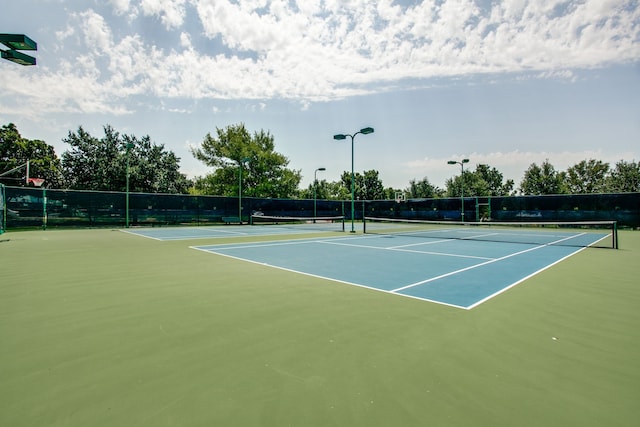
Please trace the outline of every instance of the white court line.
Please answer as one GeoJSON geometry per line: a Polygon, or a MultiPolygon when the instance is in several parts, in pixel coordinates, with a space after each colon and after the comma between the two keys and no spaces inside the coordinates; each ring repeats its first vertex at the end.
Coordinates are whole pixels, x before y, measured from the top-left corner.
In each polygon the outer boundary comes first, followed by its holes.
{"type": "Polygon", "coordinates": [[[567,240],[575,236],[572,236],[552,242],[551,243],[538,246],[514,253],[471,266],[428,279],[411,284],[395,289],[391,290],[391,292],[398,292],[410,288],[434,281],[442,278],[450,276],[486,265],[507,259],[514,256],[533,251],[567,240]]]}
{"type": "MultiPolygon", "coordinates": [[[[214,232],[207,235],[199,235],[183,234],[173,235],[166,237],[157,237],[146,234],[145,233],[129,229],[130,230],[124,230],[120,229],[119,231],[137,236],[143,237],[159,241],[168,241],[181,240],[198,239],[213,238],[218,237],[217,234],[226,234],[234,236],[234,237],[251,236],[252,234],[241,232],[225,230],[210,230],[206,228],[194,228],[189,229],[192,230],[203,230],[207,232],[214,232]]],[[[165,228],[159,231],[170,232],[173,230],[172,228],[165,228]]],[[[175,230],[185,231],[183,229],[175,228],[175,230]]]]}
{"type": "MultiPolygon", "coordinates": [[[[491,295],[480,300],[469,306],[463,306],[432,299],[400,293],[400,291],[434,281],[441,278],[453,275],[528,252],[533,251],[565,241],[580,236],[578,235],[563,238],[550,243],[540,245],[499,258],[485,258],[487,261],[462,269],[395,289],[387,290],[362,284],[314,274],[269,264],[223,253],[216,250],[239,249],[250,247],[264,247],[278,245],[282,246],[306,243],[313,243],[334,244],[369,249],[403,251],[402,249],[393,249],[342,243],[336,243],[336,241],[349,239],[364,238],[373,238],[377,236],[358,236],[338,237],[326,239],[293,239],[277,242],[264,244],[246,245],[237,246],[237,243],[200,246],[190,246],[190,248],[205,252],[259,265],[331,281],[360,287],[384,293],[438,304],[466,310],[470,310],[503,292],[511,288],[544,270],[587,248],[580,248],[574,252],[503,288],[491,295]]],[[[453,256],[461,255],[404,250],[408,252],[414,252],[422,254],[453,256]]]]}
{"type": "MultiPolygon", "coordinates": [[[[336,241],[354,239],[354,237],[336,237],[328,239],[327,238],[317,239],[297,239],[266,243],[257,242],[253,244],[236,243],[216,245],[208,245],[205,247],[221,247],[225,250],[230,249],[238,249],[264,247],[282,246],[309,243],[316,243],[336,245],[360,248],[364,249],[383,250],[391,250],[400,252],[404,252],[460,258],[467,258],[485,260],[490,260],[494,258],[476,256],[446,253],[440,252],[416,251],[407,249],[370,246],[371,245],[366,245],[343,243],[339,243],[336,241]]],[[[370,238],[374,237],[366,237],[370,238]]]]}
{"type": "Polygon", "coordinates": [[[355,286],[396,296],[415,299],[461,309],[468,309],[465,307],[441,301],[409,295],[395,293],[391,291],[358,283],[352,282],[314,274],[302,271],[292,269],[239,257],[215,251],[214,249],[205,249],[205,247],[201,247],[191,246],[190,248],[204,252],[221,256],[241,261],[248,262],[258,265],[278,269],[284,271],[300,274],[307,276],[344,284],[355,286]]]}
{"type": "Polygon", "coordinates": [[[486,297],[467,307],[468,311],[496,296],[512,288],[528,279],[549,268],[582,251],[588,248],[584,247],[581,247],[575,251],[556,261],[544,267],[509,285],[486,297]]]}
{"type": "MultiPolygon", "coordinates": [[[[453,238],[444,238],[439,240],[424,242],[388,247],[388,249],[399,249],[408,247],[427,245],[438,243],[445,243],[458,241],[463,240],[474,240],[477,238],[487,237],[490,236],[497,235],[497,233],[489,233],[487,234],[479,235],[475,235],[471,237],[453,238]]],[[[483,259],[490,259],[492,258],[481,257],[477,257],[483,259]]]]}
{"type": "Polygon", "coordinates": [[[126,233],[140,237],[142,237],[158,241],[161,241],[164,240],[156,237],[149,236],[142,234],[137,233],[132,231],[120,229],[118,231],[125,233],[126,233]]]}
{"type": "Polygon", "coordinates": [[[343,246],[347,246],[360,248],[378,250],[389,250],[393,251],[432,255],[452,257],[463,258],[479,259],[484,260],[490,260],[494,258],[467,255],[455,254],[441,252],[423,251],[414,250],[406,249],[402,249],[402,246],[392,247],[380,247],[367,245],[363,245],[342,243],[337,243],[330,241],[319,241],[319,243],[338,245],[343,246]]]}
{"type": "Polygon", "coordinates": [[[279,246],[294,245],[306,243],[314,243],[319,242],[324,243],[328,243],[328,240],[338,240],[351,239],[354,237],[342,237],[308,238],[301,237],[303,238],[281,240],[266,242],[253,242],[245,243],[239,242],[215,244],[200,246],[190,246],[190,248],[202,250],[215,251],[217,247],[223,250],[230,249],[234,249],[253,248],[260,247],[279,246]]]}

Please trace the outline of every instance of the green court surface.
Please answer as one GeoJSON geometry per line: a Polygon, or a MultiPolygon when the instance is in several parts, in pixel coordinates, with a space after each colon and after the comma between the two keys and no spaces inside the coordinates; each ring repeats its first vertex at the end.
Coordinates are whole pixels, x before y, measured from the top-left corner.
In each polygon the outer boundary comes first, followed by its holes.
{"type": "MultiPolygon", "coordinates": [[[[0,237],[0,426],[30,426],[368,426],[636,426],[640,417],[640,263],[640,232],[620,231],[620,250],[591,248],[574,255],[470,311],[392,295],[193,250],[189,246],[207,241],[158,241],[112,230],[7,232],[0,237]]],[[[215,244],[284,237],[215,238],[215,244]]]]}

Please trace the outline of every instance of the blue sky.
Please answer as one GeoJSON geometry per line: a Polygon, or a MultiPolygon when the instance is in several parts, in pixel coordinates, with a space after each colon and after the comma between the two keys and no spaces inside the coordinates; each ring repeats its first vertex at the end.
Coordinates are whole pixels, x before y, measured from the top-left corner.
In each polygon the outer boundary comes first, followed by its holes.
{"type": "Polygon", "coordinates": [[[218,128],[242,122],[252,131],[267,130],[275,136],[276,150],[289,158],[289,168],[302,171],[304,188],[313,180],[315,168],[326,167],[317,177],[333,181],[351,168],[351,141],[333,141],[335,133],[351,133],[370,125],[376,133],[355,137],[355,171],[378,170],[385,186],[404,189],[412,179],[428,178],[431,183],[444,188],[445,181],[460,172],[446,161],[469,157],[471,170],[479,163],[489,164],[519,184],[528,165],[549,160],[559,171],[590,157],[608,162],[640,160],[640,7],[637,0],[428,0],[424,1],[310,0],[24,0],[5,4],[0,15],[0,32],[26,34],[38,43],[37,67],[23,67],[4,60],[0,64],[0,124],[15,123],[24,138],[45,140],[60,155],[69,148],[61,140],[81,126],[98,138],[107,123],[124,134],[145,135],[180,156],[182,172],[191,177],[209,173],[208,167],[194,159],[189,150],[218,128]]]}

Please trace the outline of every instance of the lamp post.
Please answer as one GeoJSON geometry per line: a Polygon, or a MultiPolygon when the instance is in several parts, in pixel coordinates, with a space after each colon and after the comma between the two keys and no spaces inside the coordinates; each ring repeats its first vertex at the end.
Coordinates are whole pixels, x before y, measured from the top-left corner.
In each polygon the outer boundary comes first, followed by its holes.
{"type": "Polygon", "coordinates": [[[313,222],[315,223],[315,219],[317,215],[317,207],[316,209],[317,196],[316,192],[317,188],[317,172],[320,171],[326,171],[326,167],[319,167],[321,168],[317,168],[314,172],[314,209],[313,214],[314,218],[313,222]]]}
{"type": "Polygon", "coordinates": [[[364,134],[364,135],[373,133],[374,129],[371,127],[366,127],[357,132],[353,134],[337,134],[332,137],[336,140],[344,140],[347,136],[351,138],[351,233],[355,233],[354,223],[355,207],[355,186],[354,163],[354,139],[357,134],[364,134]]]}
{"type": "Polygon", "coordinates": [[[239,162],[239,176],[238,199],[239,204],[238,211],[238,215],[239,223],[242,224],[242,173],[243,165],[251,159],[247,157],[244,158],[242,158],[239,162]]]}
{"type": "Polygon", "coordinates": [[[468,163],[470,159],[466,158],[459,161],[455,161],[453,160],[446,162],[451,165],[458,164],[461,166],[461,222],[464,222],[464,164],[468,163]]]}
{"type": "Polygon", "coordinates": [[[130,169],[130,151],[132,147],[133,149],[134,144],[130,142],[126,144],[126,183],[125,214],[126,228],[129,228],[129,191],[130,169]]]}

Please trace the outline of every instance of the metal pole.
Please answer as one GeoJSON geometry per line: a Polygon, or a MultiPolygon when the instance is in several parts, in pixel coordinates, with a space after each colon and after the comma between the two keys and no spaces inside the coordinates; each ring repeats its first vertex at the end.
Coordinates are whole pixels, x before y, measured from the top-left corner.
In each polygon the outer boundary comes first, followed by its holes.
{"type": "Polygon", "coordinates": [[[464,163],[468,163],[469,159],[465,158],[460,161],[455,161],[453,160],[446,162],[451,165],[458,164],[461,166],[461,178],[460,176],[461,184],[461,222],[464,222],[464,163]]]}
{"type": "Polygon", "coordinates": [[[129,174],[130,176],[129,168],[130,146],[129,142],[126,147],[126,191],[125,210],[125,214],[126,228],[129,228],[129,174]]]}
{"type": "Polygon", "coordinates": [[[242,224],[242,203],[241,199],[242,195],[242,161],[240,161],[239,168],[239,178],[238,199],[239,201],[238,216],[240,224],[242,224]]]}
{"type": "Polygon", "coordinates": [[[355,194],[355,186],[354,163],[354,139],[356,134],[351,135],[352,149],[351,175],[351,233],[355,233],[354,223],[355,207],[355,200],[354,202],[355,194]]]}
{"type": "Polygon", "coordinates": [[[464,171],[464,164],[465,163],[461,162],[461,211],[461,222],[464,222],[464,171]]]}
{"type": "Polygon", "coordinates": [[[354,224],[355,218],[355,184],[354,161],[354,139],[357,134],[370,134],[374,132],[374,129],[371,127],[366,127],[357,132],[353,134],[340,134],[334,135],[334,140],[344,140],[348,135],[351,139],[351,149],[352,153],[351,158],[351,207],[351,232],[355,234],[355,228],[354,224]]]}

